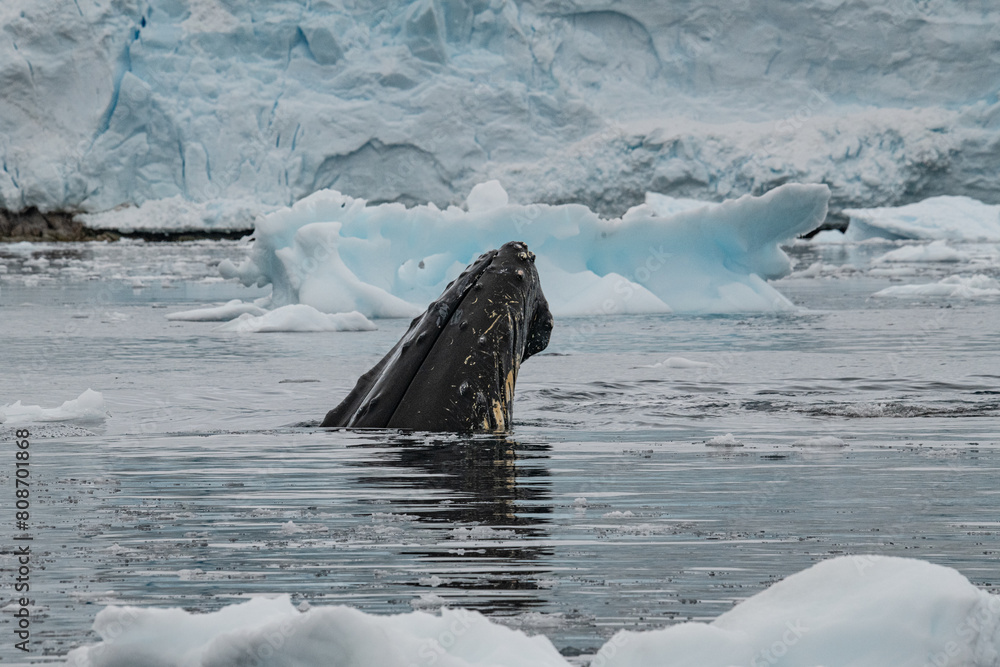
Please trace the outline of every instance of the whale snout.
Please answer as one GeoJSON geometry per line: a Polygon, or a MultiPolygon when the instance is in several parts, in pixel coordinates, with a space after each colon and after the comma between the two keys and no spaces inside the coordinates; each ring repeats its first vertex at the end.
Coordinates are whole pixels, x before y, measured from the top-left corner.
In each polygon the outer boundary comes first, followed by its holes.
{"type": "Polygon", "coordinates": [[[384,358],[363,376],[344,401],[328,413],[322,425],[361,428],[397,428],[433,431],[504,431],[510,429],[514,386],[521,362],[547,348],[554,322],[541,287],[534,256],[523,242],[511,242],[480,256],[412,323],[408,331],[384,358]]]}

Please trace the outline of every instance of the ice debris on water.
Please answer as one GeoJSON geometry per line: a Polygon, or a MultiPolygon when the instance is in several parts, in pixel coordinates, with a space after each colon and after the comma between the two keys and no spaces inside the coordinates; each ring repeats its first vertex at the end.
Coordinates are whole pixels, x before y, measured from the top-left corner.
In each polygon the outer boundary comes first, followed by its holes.
{"type": "Polygon", "coordinates": [[[742,447],[745,445],[731,433],[727,433],[722,435],[718,435],[705,442],[706,446],[715,447],[742,447]]]}
{"type": "Polygon", "coordinates": [[[37,422],[54,422],[65,421],[88,422],[103,422],[108,416],[105,407],[103,395],[99,392],[88,389],[75,399],[66,401],[60,406],[55,408],[46,408],[36,405],[22,405],[21,401],[6,405],[0,407],[0,423],[9,424],[15,424],[37,422]]]}
{"type": "Polygon", "coordinates": [[[982,274],[976,274],[971,276],[953,275],[936,282],[923,284],[896,285],[881,290],[872,295],[878,297],[893,297],[908,298],[931,297],[965,299],[984,298],[1000,296],[1000,281],[982,274]]]}

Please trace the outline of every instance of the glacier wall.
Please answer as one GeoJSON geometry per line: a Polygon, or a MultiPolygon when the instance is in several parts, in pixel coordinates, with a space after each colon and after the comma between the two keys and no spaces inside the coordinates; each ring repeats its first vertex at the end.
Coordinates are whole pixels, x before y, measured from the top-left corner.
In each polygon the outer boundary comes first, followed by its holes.
{"type": "Polygon", "coordinates": [[[373,202],[458,204],[475,183],[497,177],[516,201],[577,202],[616,217],[651,191],[714,200],[764,192],[790,180],[829,184],[832,208],[891,205],[939,194],[965,195],[1000,204],[994,176],[1000,171],[1000,6],[988,0],[754,0],[677,0],[662,4],[637,0],[393,0],[317,0],[266,2],[211,0],[4,0],[0,16],[0,208],[97,212],[176,196],[195,203],[219,199],[255,202],[264,210],[285,206],[327,186],[373,202]]]}

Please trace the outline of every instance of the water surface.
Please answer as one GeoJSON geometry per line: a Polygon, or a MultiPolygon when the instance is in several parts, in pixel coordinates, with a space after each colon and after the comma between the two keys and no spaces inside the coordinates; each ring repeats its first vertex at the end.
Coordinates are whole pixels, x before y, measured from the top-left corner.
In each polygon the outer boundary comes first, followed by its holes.
{"type": "MultiPolygon", "coordinates": [[[[921,558],[956,568],[978,585],[997,593],[1000,433],[999,301],[872,300],[892,280],[868,269],[870,259],[888,247],[792,248],[801,269],[816,261],[860,268],[834,277],[784,279],[777,286],[804,310],[785,315],[608,317],[557,321],[549,350],[524,364],[518,381],[514,433],[503,438],[322,430],[312,426],[401,335],[406,321],[378,321],[378,332],[238,335],[213,332],[213,323],[167,322],[167,312],[262,294],[215,278],[217,261],[244,253],[236,242],[188,244],[69,244],[14,250],[0,245],[1,406],[17,400],[52,408],[90,388],[103,393],[109,415],[105,421],[33,424],[34,548],[45,565],[34,572],[36,649],[52,658],[96,638],[88,628],[104,604],[176,606],[205,612],[255,594],[291,593],[296,602],[351,605],[372,613],[397,613],[449,605],[475,609],[532,633],[544,633],[568,656],[591,653],[619,628],[655,628],[690,619],[709,620],[775,581],[833,555],[873,553],[921,558]],[[709,365],[678,368],[672,356],[709,365]]],[[[917,267],[922,280],[936,279],[955,267],[917,267]]],[[[4,494],[9,492],[12,466],[1,466],[4,494]]],[[[0,425],[9,452],[12,427],[0,425]]],[[[10,634],[10,617],[4,615],[0,632],[10,634]]],[[[4,641],[2,658],[18,658],[4,641]]],[[[5,546],[12,528],[3,520],[5,546]]]]}

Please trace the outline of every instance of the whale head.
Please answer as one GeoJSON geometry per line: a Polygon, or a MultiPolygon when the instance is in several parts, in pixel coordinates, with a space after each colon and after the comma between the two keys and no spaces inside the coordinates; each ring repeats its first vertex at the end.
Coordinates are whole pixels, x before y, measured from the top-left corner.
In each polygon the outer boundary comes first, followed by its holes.
{"type": "Polygon", "coordinates": [[[413,320],[407,332],[378,364],[362,376],[344,401],[328,413],[321,426],[360,428],[393,428],[431,431],[471,432],[476,431],[503,432],[511,428],[514,389],[521,362],[546,348],[554,322],[542,290],[532,254],[524,243],[512,242],[481,255],[419,316],[413,320]]]}

